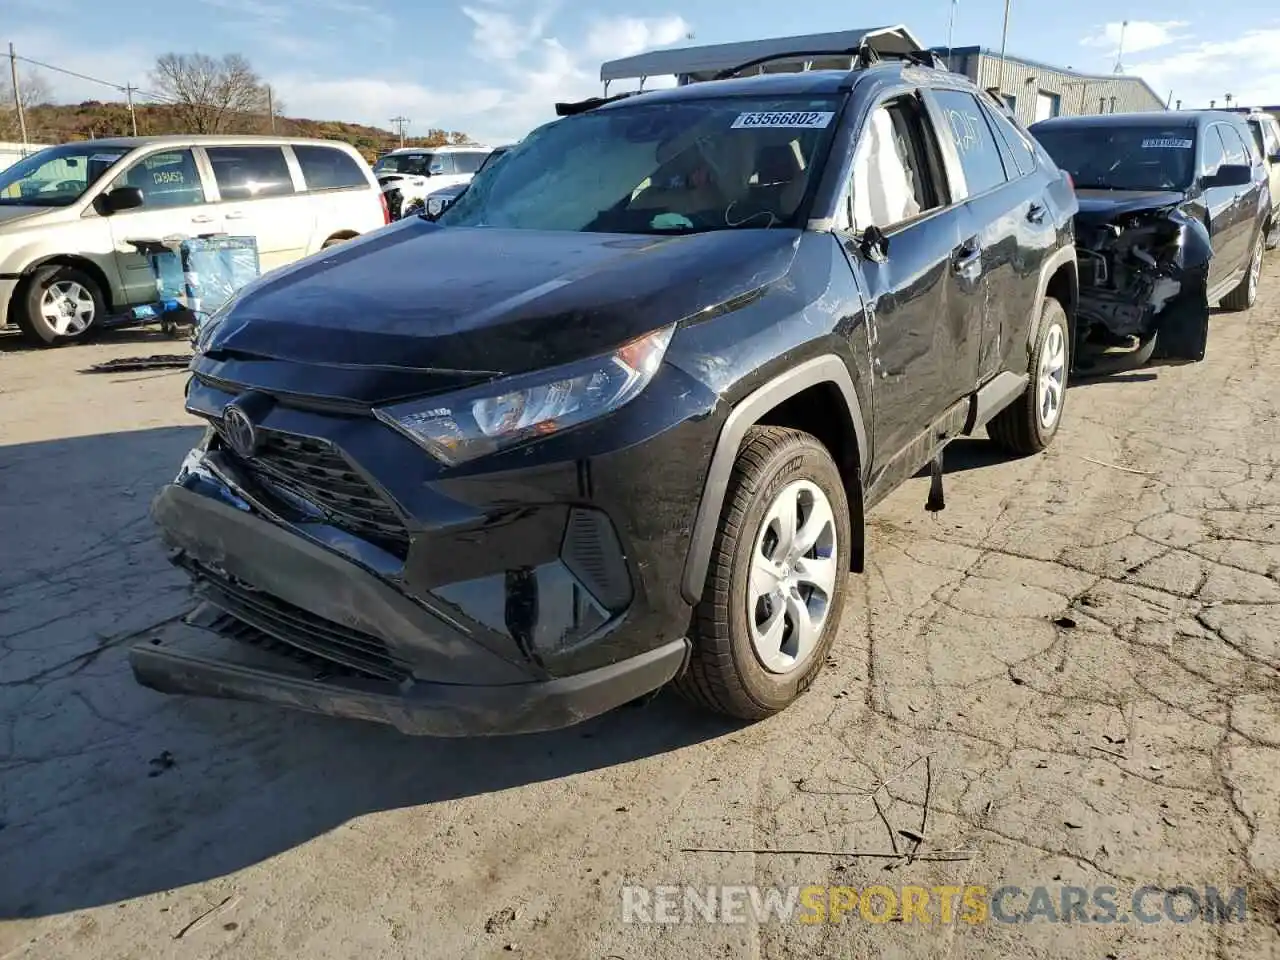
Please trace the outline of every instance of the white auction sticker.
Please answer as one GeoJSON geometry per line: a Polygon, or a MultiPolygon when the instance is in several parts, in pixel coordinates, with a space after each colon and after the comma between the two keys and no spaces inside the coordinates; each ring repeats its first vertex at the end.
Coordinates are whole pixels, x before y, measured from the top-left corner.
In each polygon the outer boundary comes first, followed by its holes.
{"type": "Polygon", "coordinates": [[[1160,148],[1185,149],[1191,149],[1194,145],[1193,141],[1189,139],[1173,138],[1156,138],[1154,139],[1145,139],[1142,143],[1143,149],[1160,148]]]}
{"type": "Polygon", "coordinates": [[[740,114],[732,124],[732,129],[756,128],[789,128],[818,129],[827,127],[834,116],[834,112],[752,112],[740,114]]]}

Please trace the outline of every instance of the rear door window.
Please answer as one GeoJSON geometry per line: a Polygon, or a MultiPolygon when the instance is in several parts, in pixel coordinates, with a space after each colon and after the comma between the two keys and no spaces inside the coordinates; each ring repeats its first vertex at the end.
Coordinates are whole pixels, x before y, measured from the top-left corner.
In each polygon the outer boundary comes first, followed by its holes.
{"type": "Polygon", "coordinates": [[[1006,143],[1019,173],[1026,176],[1035,171],[1036,165],[1033,150],[1020,130],[996,110],[985,108],[989,121],[1006,143]]]}
{"type": "Polygon", "coordinates": [[[972,94],[964,91],[934,89],[933,94],[942,110],[952,141],[959,156],[970,196],[979,195],[1005,183],[1007,178],[999,147],[985,111],[972,94]]]}
{"type": "Polygon", "coordinates": [[[281,147],[252,146],[238,147],[206,147],[206,152],[211,163],[222,200],[235,201],[290,195],[295,192],[290,172],[281,147]]]}
{"type": "Polygon", "coordinates": [[[123,186],[137,187],[142,193],[144,199],[143,210],[203,204],[206,198],[199,171],[191,149],[180,149],[150,154],[135,163],[113,183],[112,187],[123,186]]]}
{"type": "Polygon", "coordinates": [[[292,149],[302,170],[307,190],[326,190],[368,186],[369,182],[361,167],[354,158],[344,151],[330,147],[315,145],[294,145],[292,149]]]}

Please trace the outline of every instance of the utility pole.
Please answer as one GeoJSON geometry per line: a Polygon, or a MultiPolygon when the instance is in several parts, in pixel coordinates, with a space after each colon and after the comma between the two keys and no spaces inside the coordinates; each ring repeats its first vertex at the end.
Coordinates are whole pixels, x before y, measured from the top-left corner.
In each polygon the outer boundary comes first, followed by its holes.
{"type": "Polygon", "coordinates": [[[133,96],[134,89],[131,84],[126,84],[125,88],[132,128],[132,135],[136,137],[138,134],[138,129],[133,96]]]}
{"type": "Polygon", "coordinates": [[[276,117],[274,109],[273,88],[268,84],[266,87],[266,92],[270,129],[272,133],[276,133],[276,117]]]}
{"type": "Polygon", "coordinates": [[[14,100],[20,128],[23,145],[23,155],[25,156],[28,143],[28,135],[18,73],[16,54],[14,44],[9,42],[9,55],[11,70],[11,76],[14,100]]]}
{"type": "Polygon", "coordinates": [[[395,117],[389,121],[398,128],[398,132],[400,147],[403,148],[405,144],[405,127],[411,120],[402,116],[395,117]]]}
{"type": "Polygon", "coordinates": [[[1000,57],[999,76],[998,83],[1001,97],[1003,98],[1005,94],[1005,75],[1007,40],[1010,12],[1010,8],[1011,0],[1005,0],[1000,57]]]}
{"type": "Polygon", "coordinates": [[[955,11],[958,4],[958,0],[952,0],[948,19],[947,38],[947,69],[952,71],[953,26],[954,28],[955,11]]]}
{"type": "Polygon", "coordinates": [[[1123,73],[1123,65],[1122,61],[1123,55],[1125,34],[1128,26],[1128,20],[1122,22],[1117,53],[1117,57],[1114,69],[1114,74],[1119,74],[1123,73]]]}

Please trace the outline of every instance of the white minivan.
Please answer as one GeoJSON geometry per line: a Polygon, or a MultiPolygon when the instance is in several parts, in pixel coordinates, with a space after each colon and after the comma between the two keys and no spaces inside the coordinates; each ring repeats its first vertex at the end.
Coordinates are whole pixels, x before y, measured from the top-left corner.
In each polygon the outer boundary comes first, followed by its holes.
{"type": "Polygon", "coordinates": [[[35,344],[51,344],[83,337],[104,317],[156,299],[156,284],[149,261],[129,244],[128,240],[223,233],[256,238],[262,272],[290,263],[323,248],[385,226],[390,220],[381,190],[366,160],[352,147],[341,142],[287,138],[194,135],[106,139],[71,143],[42,149],[0,172],[0,326],[13,323],[35,344]]]}

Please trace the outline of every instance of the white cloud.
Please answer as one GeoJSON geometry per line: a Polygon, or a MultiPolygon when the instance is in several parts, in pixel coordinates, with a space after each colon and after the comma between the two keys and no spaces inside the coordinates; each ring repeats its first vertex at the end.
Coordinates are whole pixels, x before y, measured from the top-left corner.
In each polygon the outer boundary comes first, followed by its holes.
{"type": "Polygon", "coordinates": [[[588,53],[603,60],[634,55],[649,49],[670,45],[687,38],[691,33],[690,25],[681,17],[674,15],[648,19],[625,17],[596,21],[589,32],[586,45],[588,53]]]}
{"type": "Polygon", "coordinates": [[[1280,44],[1280,27],[1249,31],[1232,39],[1202,42],[1177,49],[1157,59],[1131,63],[1126,68],[1129,74],[1142,77],[1164,96],[1172,89],[1174,100],[1181,99],[1185,108],[1206,107],[1211,99],[1220,106],[1225,105],[1226,94],[1231,93],[1234,103],[1242,105],[1280,104],[1280,76],[1276,72],[1258,68],[1259,64],[1270,62],[1280,44]]]}
{"type": "MultiPolygon", "coordinates": [[[[497,0],[474,0],[460,8],[473,25],[470,52],[485,66],[486,81],[473,85],[432,85],[368,77],[328,78],[305,74],[269,77],[286,104],[289,115],[354,120],[385,126],[387,116],[402,115],[411,118],[410,132],[424,132],[431,127],[465,131],[478,140],[494,144],[518,139],[537,125],[554,118],[554,104],[600,94],[599,62],[682,41],[691,29],[680,16],[601,18],[593,22],[584,36],[565,42],[550,32],[555,7],[550,3],[522,16],[497,0]]],[[[424,64],[422,75],[428,75],[429,64],[424,64]]],[[[667,85],[660,80],[649,87],[667,85]]]]}
{"type": "MultiPolygon", "coordinates": [[[[557,0],[465,0],[461,9],[472,25],[469,49],[481,79],[470,83],[455,78],[460,71],[441,68],[441,61],[424,52],[419,63],[398,62],[393,70],[372,75],[344,74],[340,35],[332,40],[285,29],[281,21],[301,9],[286,0],[202,0],[223,12],[222,26],[237,22],[259,36],[254,48],[245,51],[258,66],[290,116],[363,122],[387,129],[389,117],[400,115],[412,118],[408,133],[423,133],[432,128],[464,131],[482,142],[497,143],[517,139],[537,125],[554,118],[554,103],[596,96],[602,91],[598,71],[600,62],[679,42],[692,30],[680,15],[598,17],[570,36],[552,30],[557,0]]],[[[146,90],[148,70],[161,50],[132,45],[80,45],[69,60],[63,36],[41,29],[12,37],[20,53],[122,86],[129,82],[146,90]]],[[[386,0],[313,0],[310,9],[342,13],[365,29],[382,25],[386,0]]],[[[57,100],[121,99],[119,90],[43,70],[57,100]]],[[[669,86],[670,79],[650,78],[647,87],[669,86]]]]}
{"type": "Polygon", "coordinates": [[[1189,26],[1188,21],[1128,21],[1127,25],[1120,22],[1107,23],[1099,32],[1084,39],[1081,44],[1118,51],[1123,32],[1123,53],[1128,54],[1170,45],[1184,38],[1180,31],[1189,26]]]}
{"type": "Polygon", "coordinates": [[[82,44],[77,46],[75,59],[68,60],[65,34],[37,28],[10,36],[18,55],[56,67],[72,70],[77,76],[23,63],[18,64],[21,69],[37,73],[48,84],[56,101],[70,103],[92,100],[110,101],[122,99],[121,90],[126,84],[146,85],[148,67],[154,62],[156,53],[134,44],[82,44]]]}

